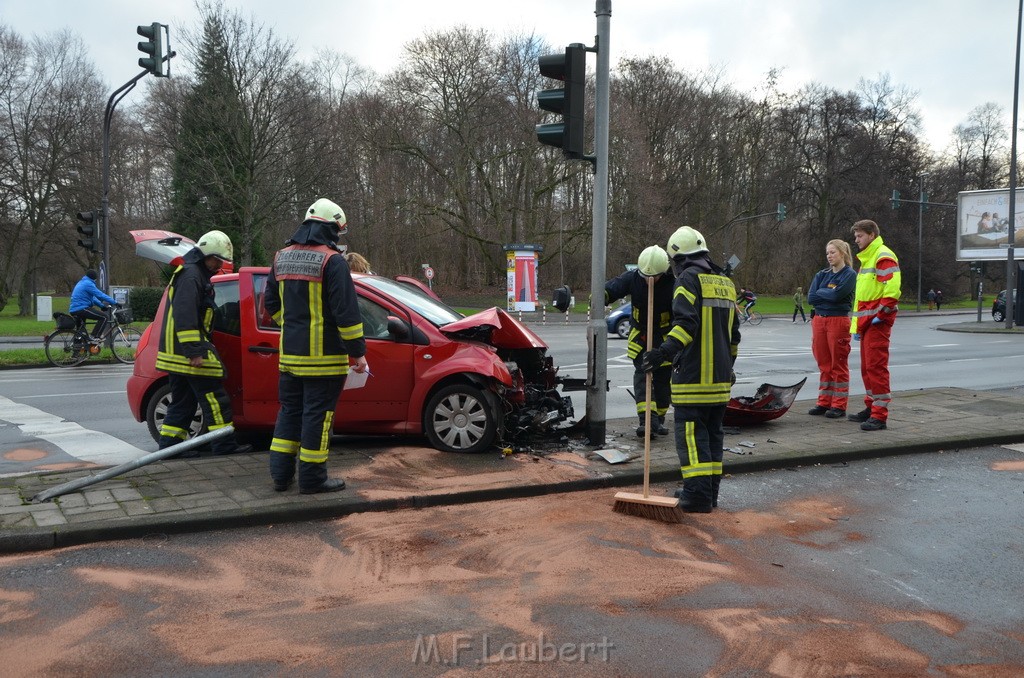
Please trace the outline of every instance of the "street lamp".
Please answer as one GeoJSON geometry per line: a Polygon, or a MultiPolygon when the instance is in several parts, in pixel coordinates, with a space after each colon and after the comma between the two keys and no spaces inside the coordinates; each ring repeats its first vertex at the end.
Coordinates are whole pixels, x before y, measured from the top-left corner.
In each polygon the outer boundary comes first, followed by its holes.
{"type": "Polygon", "coordinates": [[[917,287],[917,312],[921,312],[922,294],[922,262],[923,240],[922,236],[923,216],[923,210],[926,199],[924,191],[924,178],[930,175],[928,173],[923,173],[918,177],[920,182],[919,209],[918,236],[917,287]]]}
{"type": "MultiPolygon", "coordinates": [[[[1017,176],[1017,147],[1018,103],[1020,72],[1020,60],[1022,25],[1022,17],[1024,17],[1024,0],[1020,0],[1018,7],[1018,16],[1016,40],[1011,136],[1009,210],[1010,216],[1008,224],[1008,247],[1006,277],[1007,281],[1006,294],[1005,329],[1012,329],[1015,323],[1021,325],[1018,311],[1021,306],[1015,307],[1013,300],[1014,290],[1018,287],[1016,282],[1015,239],[1017,176]]],[[[1024,305],[1024,298],[1017,303],[1024,305]]]]}

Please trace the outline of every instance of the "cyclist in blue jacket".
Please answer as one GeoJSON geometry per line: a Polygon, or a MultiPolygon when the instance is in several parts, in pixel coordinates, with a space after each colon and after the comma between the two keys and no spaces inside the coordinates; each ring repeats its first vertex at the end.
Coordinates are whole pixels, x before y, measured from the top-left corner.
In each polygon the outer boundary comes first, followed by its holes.
{"type": "Polygon", "coordinates": [[[92,335],[94,339],[99,339],[107,325],[107,315],[101,309],[117,304],[116,300],[103,292],[96,286],[95,281],[98,277],[95,270],[89,269],[83,277],[75,286],[72,293],[69,309],[70,314],[84,323],[87,318],[96,320],[92,335]]]}

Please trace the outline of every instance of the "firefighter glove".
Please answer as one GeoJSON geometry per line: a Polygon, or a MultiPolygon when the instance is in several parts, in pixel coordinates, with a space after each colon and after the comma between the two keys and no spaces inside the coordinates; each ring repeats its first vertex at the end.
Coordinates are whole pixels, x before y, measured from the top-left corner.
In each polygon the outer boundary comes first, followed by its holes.
{"type": "Polygon", "coordinates": [[[651,372],[658,368],[665,360],[663,355],[657,348],[644,353],[641,363],[641,367],[644,372],[651,372]]]}
{"type": "Polygon", "coordinates": [[[873,325],[877,324],[881,322],[881,318],[878,316],[876,316],[872,319],[871,324],[873,325]]]}

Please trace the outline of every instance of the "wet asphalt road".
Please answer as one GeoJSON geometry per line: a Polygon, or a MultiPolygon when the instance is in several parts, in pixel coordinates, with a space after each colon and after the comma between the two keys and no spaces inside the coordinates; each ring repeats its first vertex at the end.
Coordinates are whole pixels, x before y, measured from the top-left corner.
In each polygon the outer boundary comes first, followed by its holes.
{"type": "Polygon", "coordinates": [[[1019,675],[1024,669],[1024,576],[1024,447],[963,450],[728,477],[723,481],[720,510],[675,526],[611,514],[608,491],[357,517],[327,522],[115,542],[0,559],[5,624],[0,631],[0,660],[13,667],[25,665],[14,653],[30,650],[39,672],[81,675],[341,675],[440,675],[451,670],[451,644],[441,643],[437,662],[412,662],[417,635],[444,632],[469,646],[459,667],[507,675],[643,675],[944,675],[1019,675]],[[483,637],[497,643],[536,641],[515,628],[524,608],[532,626],[542,627],[549,639],[607,639],[615,645],[606,661],[475,665],[483,637]],[[543,526],[570,506],[587,518],[572,525],[583,556],[530,551],[550,540],[543,526]],[[253,638],[290,640],[296,652],[269,662],[243,634],[224,632],[241,624],[253,627],[253,638]],[[517,544],[501,534],[519,512],[536,519],[536,532],[517,544]],[[540,595],[540,582],[553,578],[541,563],[555,556],[570,564],[555,591],[540,595]],[[704,573],[704,584],[681,588],[663,573],[704,573]],[[483,600],[510,606],[510,616],[483,614],[483,600]],[[486,546],[471,559],[458,547],[481,538],[486,546]],[[426,561],[410,569],[409,549],[422,550],[426,561]],[[610,565],[621,557],[633,564],[628,575],[610,565]],[[367,544],[377,543],[372,559],[360,556],[367,544]],[[352,569],[330,567],[334,559],[352,569]]]}

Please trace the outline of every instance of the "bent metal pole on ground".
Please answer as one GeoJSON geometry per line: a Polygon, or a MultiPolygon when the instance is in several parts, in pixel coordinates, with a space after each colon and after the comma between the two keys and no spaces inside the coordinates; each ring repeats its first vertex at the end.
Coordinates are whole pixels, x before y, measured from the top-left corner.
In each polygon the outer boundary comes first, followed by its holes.
{"type": "Polygon", "coordinates": [[[34,503],[40,503],[131,471],[149,464],[204,445],[233,433],[233,426],[229,425],[224,427],[198,436],[170,447],[153,452],[126,463],[102,471],[94,475],[73,480],[36,494],[31,500],[34,503]]]}

